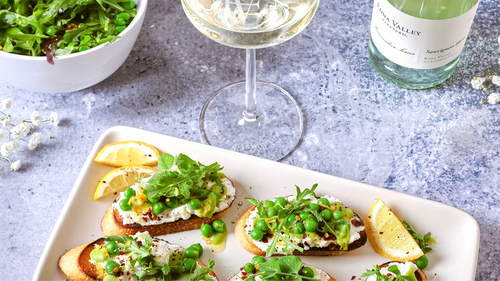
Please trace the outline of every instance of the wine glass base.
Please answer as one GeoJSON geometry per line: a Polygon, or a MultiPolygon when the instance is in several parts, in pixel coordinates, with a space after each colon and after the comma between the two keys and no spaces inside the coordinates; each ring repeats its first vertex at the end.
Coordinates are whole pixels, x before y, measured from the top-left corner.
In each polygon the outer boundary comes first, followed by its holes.
{"type": "Polygon", "coordinates": [[[257,82],[256,87],[257,110],[258,118],[254,119],[245,118],[244,114],[245,104],[245,81],[230,84],[220,89],[211,96],[204,105],[200,115],[199,124],[202,138],[205,143],[210,145],[267,159],[279,161],[285,157],[297,147],[304,133],[303,114],[296,100],[285,90],[273,84],[264,82],[257,82]]]}

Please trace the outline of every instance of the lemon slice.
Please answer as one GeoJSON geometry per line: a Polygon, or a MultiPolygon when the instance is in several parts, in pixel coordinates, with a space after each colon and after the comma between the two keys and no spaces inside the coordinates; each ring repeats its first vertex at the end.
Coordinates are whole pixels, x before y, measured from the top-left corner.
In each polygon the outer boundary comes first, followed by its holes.
{"type": "Polygon", "coordinates": [[[124,191],[124,190],[132,185],[139,180],[144,176],[149,177],[149,173],[156,171],[154,168],[148,166],[140,165],[130,165],[118,168],[111,171],[101,180],[95,191],[94,196],[94,200],[96,200],[107,195],[124,191]]]}
{"type": "Polygon", "coordinates": [[[136,141],[126,141],[122,142],[119,142],[108,144],[101,149],[93,161],[115,167],[119,167],[127,165],[142,165],[153,166],[157,164],[160,155],[157,149],[147,143],[136,141]]]}
{"type": "Polygon", "coordinates": [[[415,240],[398,218],[384,202],[378,197],[372,206],[369,212],[367,222],[367,234],[375,250],[382,255],[396,261],[412,261],[417,259],[424,254],[415,240]]]}

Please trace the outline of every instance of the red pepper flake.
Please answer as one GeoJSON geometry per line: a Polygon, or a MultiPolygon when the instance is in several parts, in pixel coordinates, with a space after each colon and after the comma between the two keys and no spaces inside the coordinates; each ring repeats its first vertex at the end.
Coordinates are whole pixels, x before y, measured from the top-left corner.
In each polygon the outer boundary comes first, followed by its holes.
{"type": "Polygon", "coordinates": [[[123,255],[127,254],[127,252],[121,251],[119,251],[120,256],[121,255],[123,255]]]}
{"type": "Polygon", "coordinates": [[[138,246],[140,247],[142,245],[142,241],[138,240],[137,243],[138,246]]]}
{"type": "Polygon", "coordinates": [[[357,276],[352,276],[351,280],[354,280],[356,277],[357,276]]]}

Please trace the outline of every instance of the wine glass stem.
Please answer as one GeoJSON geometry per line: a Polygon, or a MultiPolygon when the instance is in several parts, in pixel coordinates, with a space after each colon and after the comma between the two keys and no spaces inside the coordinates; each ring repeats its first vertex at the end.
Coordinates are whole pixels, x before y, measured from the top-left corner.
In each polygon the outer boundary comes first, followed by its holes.
{"type": "Polygon", "coordinates": [[[246,78],[245,87],[246,91],[245,96],[245,109],[243,113],[243,117],[245,121],[250,122],[256,121],[258,117],[257,111],[256,92],[256,54],[255,49],[246,49],[246,78]]]}

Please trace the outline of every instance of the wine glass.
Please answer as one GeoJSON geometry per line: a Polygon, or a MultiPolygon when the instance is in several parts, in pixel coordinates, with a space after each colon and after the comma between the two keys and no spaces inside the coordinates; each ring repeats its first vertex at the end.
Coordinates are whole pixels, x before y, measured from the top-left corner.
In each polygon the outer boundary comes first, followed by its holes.
{"type": "Polygon", "coordinates": [[[277,85],[256,80],[256,49],[277,45],[293,37],[305,28],[316,12],[320,0],[181,0],[185,13],[193,25],[203,34],[219,43],[233,47],[246,49],[246,80],[228,85],[215,92],[202,107],[199,123],[202,138],[207,144],[272,160],[281,160],[291,152],[299,144],[304,132],[303,114],[298,103],[292,95],[277,85]]]}

